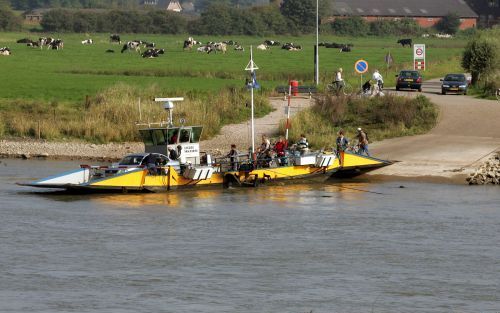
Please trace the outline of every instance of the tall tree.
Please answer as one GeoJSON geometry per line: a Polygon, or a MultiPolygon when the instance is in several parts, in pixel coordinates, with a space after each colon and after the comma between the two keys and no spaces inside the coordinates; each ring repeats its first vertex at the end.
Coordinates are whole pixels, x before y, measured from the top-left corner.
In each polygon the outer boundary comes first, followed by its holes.
{"type": "Polygon", "coordinates": [[[281,6],[281,11],[284,16],[292,21],[302,32],[306,33],[311,32],[315,29],[316,23],[316,10],[315,5],[312,0],[284,0],[281,6]]]}
{"type": "Polygon", "coordinates": [[[447,15],[442,18],[441,19],[435,26],[438,31],[448,34],[456,34],[459,29],[461,23],[460,21],[460,17],[455,13],[448,13],[447,15]]]}

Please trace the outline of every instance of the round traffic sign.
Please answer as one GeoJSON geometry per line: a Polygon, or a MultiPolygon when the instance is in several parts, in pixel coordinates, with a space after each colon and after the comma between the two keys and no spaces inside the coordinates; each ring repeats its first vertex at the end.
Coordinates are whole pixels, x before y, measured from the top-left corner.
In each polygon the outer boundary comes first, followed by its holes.
{"type": "Polygon", "coordinates": [[[416,55],[420,56],[423,55],[423,49],[421,48],[417,48],[416,51],[416,55]]]}
{"type": "Polygon", "coordinates": [[[368,70],[368,62],[364,60],[358,60],[355,64],[354,68],[357,73],[362,74],[366,73],[368,70]]]}

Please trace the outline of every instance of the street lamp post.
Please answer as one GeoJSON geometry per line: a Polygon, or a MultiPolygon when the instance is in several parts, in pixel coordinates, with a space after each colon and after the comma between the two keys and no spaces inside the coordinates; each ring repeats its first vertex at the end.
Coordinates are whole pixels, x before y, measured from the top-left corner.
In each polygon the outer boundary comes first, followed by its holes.
{"type": "Polygon", "coordinates": [[[316,58],[315,67],[316,65],[315,72],[315,81],[317,86],[319,83],[319,0],[316,0],[316,47],[315,52],[316,50],[315,60],[316,58]]]}

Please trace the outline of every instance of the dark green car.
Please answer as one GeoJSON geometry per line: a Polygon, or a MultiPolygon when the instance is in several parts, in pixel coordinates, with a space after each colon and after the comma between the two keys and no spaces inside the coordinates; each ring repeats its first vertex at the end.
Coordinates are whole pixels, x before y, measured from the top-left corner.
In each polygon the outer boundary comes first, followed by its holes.
{"type": "Polygon", "coordinates": [[[444,96],[447,93],[467,94],[468,84],[467,77],[463,74],[447,74],[444,79],[441,79],[442,83],[441,88],[441,92],[444,96]]]}

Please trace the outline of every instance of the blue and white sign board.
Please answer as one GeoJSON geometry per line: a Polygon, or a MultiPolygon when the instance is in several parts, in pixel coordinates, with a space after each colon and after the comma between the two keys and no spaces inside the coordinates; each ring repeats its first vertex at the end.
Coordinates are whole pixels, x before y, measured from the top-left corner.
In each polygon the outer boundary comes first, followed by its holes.
{"type": "Polygon", "coordinates": [[[367,72],[368,70],[368,62],[364,60],[361,59],[361,60],[356,61],[354,68],[357,73],[359,74],[363,74],[367,72]]]}

